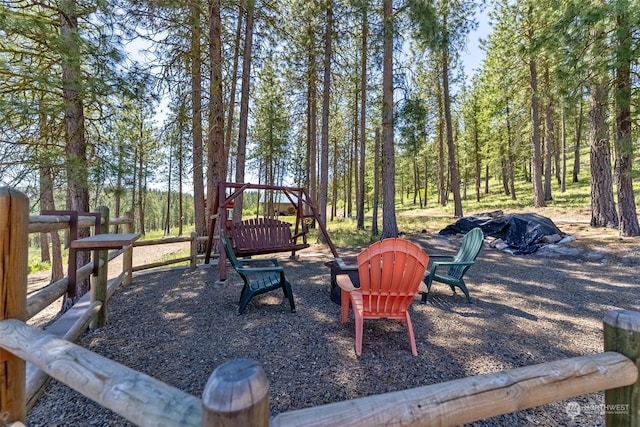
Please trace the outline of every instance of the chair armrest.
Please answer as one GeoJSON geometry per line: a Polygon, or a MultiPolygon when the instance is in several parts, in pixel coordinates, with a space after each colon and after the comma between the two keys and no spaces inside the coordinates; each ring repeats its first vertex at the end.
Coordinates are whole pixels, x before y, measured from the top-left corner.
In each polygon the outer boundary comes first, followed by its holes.
{"type": "Polygon", "coordinates": [[[456,266],[469,266],[474,264],[473,260],[470,262],[432,262],[427,272],[430,276],[431,275],[435,274],[437,268],[441,266],[447,266],[451,267],[456,266]]]}
{"type": "Polygon", "coordinates": [[[240,272],[249,274],[254,273],[278,272],[283,272],[283,268],[281,267],[250,267],[248,268],[238,268],[237,270],[240,274],[240,272]]]}
{"type": "Polygon", "coordinates": [[[456,256],[455,255],[441,254],[427,254],[429,255],[429,259],[440,258],[448,258],[452,259],[456,256]]]}
{"type": "Polygon", "coordinates": [[[343,272],[344,271],[354,271],[358,270],[358,265],[356,264],[351,264],[347,265],[342,258],[335,258],[337,264],[343,272]]]}
{"type": "Polygon", "coordinates": [[[433,265],[436,266],[464,266],[473,265],[474,263],[474,261],[469,261],[471,262],[434,262],[433,265]]]}
{"type": "Polygon", "coordinates": [[[339,287],[343,290],[349,292],[351,292],[358,289],[353,284],[348,274],[341,274],[340,275],[336,275],[336,282],[339,287]]]}
{"type": "Polygon", "coordinates": [[[239,263],[244,265],[259,264],[259,263],[266,264],[270,263],[271,264],[275,266],[279,266],[278,260],[275,258],[259,258],[251,259],[247,258],[245,259],[238,259],[239,263]]]}

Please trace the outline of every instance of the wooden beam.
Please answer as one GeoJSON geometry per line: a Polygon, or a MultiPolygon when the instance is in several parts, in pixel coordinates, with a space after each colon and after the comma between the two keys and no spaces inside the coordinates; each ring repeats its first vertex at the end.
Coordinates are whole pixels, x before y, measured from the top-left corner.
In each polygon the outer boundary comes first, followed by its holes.
{"type": "MultiPolygon", "coordinates": [[[[39,313],[63,295],[68,290],[68,277],[65,277],[29,295],[27,299],[27,320],[39,313]]],[[[83,280],[89,277],[93,269],[93,263],[88,263],[77,270],[77,280],[83,280]]]]}
{"type": "Polygon", "coordinates": [[[187,236],[179,236],[177,237],[168,237],[141,241],[137,241],[132,245],[135,247],[147,246],[154,245],[172,243],[178,243],[191,242],[193,237],[187,236]]]}
{"type": "MultiPolygon", "coordinates": [[[[40,232],[47,232],[64,229],[68,229],[71,218],[69,215],[39,215],[35,216],[30,216],[28,229],[29,233],[40,232]]],[[[82,228],[94,226],[96,221],[94,217],[88,216],[78,216],[78,226],[82,228]]]]}
{"type": "Polygon", "coordinates": [[[298,410],[280,414],[272,419],[271,427],[316,426],[361,426],[365,427],[389,425],[416,426],[432,425],[445,426],[459,425],[580,395],[635,383],[638,376],[638,369],[632,361],[618,353],[608,352],[599,354],[584,356],[451,381],[422,387],[298,410]]]}
{"type": "MultiPolygon", "coordinates": [[[[126,249],[123,255],[123,271],[126,275],[124,282],[125,285],[132,285],[133,249],[133,245],[129,245],[126,249]]],[[[126,212],[125,217],[131,221],[124,225],[123,229],[125,233],[130,234],[134,233],[134,227],[133,212],[126,212]]]]}
{"type": "Polygon", "coordinates": [[[134,233],[128,233],[126,234],[99,234],[75,240],[71,242],[71,248],[82,250],[86,250],[119,249],[133,244],[141,235],[134,233]]]}
{"type": "MultiPolygon", "coordinates": [[[[102,306],[100,303],[89,303],[90,295],[87,293],[72,307],[50,324],[47,328],[47,332],[67,341],[77,342],[87,329],[91,320],[93,320],[102,306]]],[[[27,365],[26,383],[27,411],[33,406],[41,394],[49,379],[48,375],[33,365],[29,363],[27,365]]],[[[126,274],[122,272],[119,276],[108,281],[107,300],[109,300],[117,288],[122,284],[126,274]]]]}
{"type": "Polygon", "coordinates": [[[192,256],[186,256],[182,257],[164,261],[160,261],[143,265],[136,266],[132,268],[132,272],[136,272],[144,270],[151,269],[183,262],[192,262],[192,256]]]}
{"type": "MultiPolygon", "coordinates": [[[[96,329],[105,326],[107,322],[107,312],[108,302],[107,293],[108,271],[108,249],[94,251],[93,260],[95,266],[97,263],[98,268],[94,270],[94,274],[91,281],[90,296],[92,304],[97,302],[101,304],[98,316],[90,324],[90,329],[96,329]]],[[[105,237],[114,235],[108,234],[109,230],[108,220],[109,218],[109,209],[105,206],[100,206],[95,209],[104,220],[104,222],[95,228],[95,237],[101,236],[105,237]]]]}
{"type": "Polygon", "coordinates": [[[17,320],[11,319],[0,321],[0,342],[3,347],[23,359],[33,364],[51,376],[103,406],[115,412],[139,426],[157,426],[161,425],[182,426],[201,426],[202,418],[202,401],[178,389],[81,347],[17,320]]]}
{"type": "Polygon", "coordinates": [[[269,382],[263,369],[255,361],[248,359],[236,359],[220,365],[211,375],[205,387],[203,395],[203,405],[204,409],[202,425],[206,427],[269,427],[269,382]]]}
{"type": "MultiPolygon", "coordinates": [[[[23,194],[10,188],[0,187],[0,321],[7,319],[17,319],[16,322],[26,320],[27,279],[28,265],[28,219],[29,199],[23,194]]],[[[0,347],[0,423],[7,424],[15,422],[24,422],[26,415],[26,404],[25,385],[26,369],[25,362],[16,353],[11,353],[0,347]]]]}
{"type": "MultiPolygon", "coordinates": [[[[640,313],[627,310],[614,310],[607,313],[603,320],[604,328],[604,351],[614,351],[622,354],[635,362],[637,368],[640,369],[640,313]]],[[[623,426],[634,427],[640,425],[640,378],[635,381],[623,387],[606,390],[605,395],[605,418],[607,426],[623,426]]]]}

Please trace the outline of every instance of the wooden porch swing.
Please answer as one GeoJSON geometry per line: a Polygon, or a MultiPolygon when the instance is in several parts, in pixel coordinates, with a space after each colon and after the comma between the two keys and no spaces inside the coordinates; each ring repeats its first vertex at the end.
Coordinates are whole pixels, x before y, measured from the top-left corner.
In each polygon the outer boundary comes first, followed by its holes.
{"type": "MultiPolygon", "coordinates": [[[[316,220],[334,257],[338,257],[337,252],[327,232],[325,224],[318,215],[315,205],[303,187],[293,187],[275,186],[256,184],[223,182],[218,185],[218,197],[211,218],[205,257],[205,264],[209,263],[213,247],[214,237],[222,232],[230,239],[233,251],[236,256],[241,257],[291,251],[291,256],[295,257],[295,252],[310,247],[305,238],[309,228],[304,220],[312,218],[316,220]],[[246,190],[278,191],[284,195],[291,205],[286,211],[290,212],[294,210],[296,215],[294,224],[288,223],[275,218],[277,212],[265,212],[264,217],[257,217],[235,222],[227,218],[227,213],[233,206],[234,200],[246,190]],[[311,213],[305,215],[305,206],[311,213]]],[[[219,240],[219,251],[220,280],[226,280],[226,256],[219,240]]]]}

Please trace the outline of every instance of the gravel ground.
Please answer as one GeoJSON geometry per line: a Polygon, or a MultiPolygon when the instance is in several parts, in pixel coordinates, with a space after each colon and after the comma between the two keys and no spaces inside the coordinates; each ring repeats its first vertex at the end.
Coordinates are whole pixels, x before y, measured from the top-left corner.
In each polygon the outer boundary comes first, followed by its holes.
{"type": "MultiPolygon", "coordinates": [[[[510,255],[485,246],[476,263],[466,275],[473,303],[468,305],[461,293],[453,296],[448,286],[435,283],[428,304],[421,305],[417,296],[411,312],[419,356],[412,357],[404,326],[385,320],[365,322],[362,357],[355,357],[353,320],[344,325],[339,322],[339,307],[329,299],[330,271],[323,263],[331,259],[329,252],[315,246],[299,253],[299,260],[290,260],[283,253],[278,256],[293,287],[297,313],[291,314],[279,291],[253,298],[242,316],[236,316],[241,280],[233,271],[226,285],[216,287],[217,269],[173,270],[136,275],[133,286],[120,288],[110,302],[108,326],[86,334],[78,344],[197,396],[201,396],[208,377],[219,364],[241,357],[254,359],[262,365],[270,381],[272,414],[370,395],[394,391],[602,351],[602,319],[608,310],[622,308],[640,311],[638,239],[618,240],[609,236],[609,244],[603,245],[597,236],[588,236],[568,245],[575,250],[569,256],[546,250],[524,256],[510,255]]],[[[128,422],[54,380],[28,416],[29,426],[128,426],[128,422]]],[[[565,410],[568,400],[473,423],[477,426],[555,426],[559,425],[602,426],[605,418],[599,409],[604,402],[603,392],[570,399],[580,404],[582,412],[572,420],[565,410]]],[[[461,237],[417,233],[404,235],[432,253],[456,250],[461,237]]],[[[558,226],[566,233],[588,235],[590,229],[582,225],[558,226]]],[[[356,255],[357,251],[338,250],[343,256],[356,255]]]]}

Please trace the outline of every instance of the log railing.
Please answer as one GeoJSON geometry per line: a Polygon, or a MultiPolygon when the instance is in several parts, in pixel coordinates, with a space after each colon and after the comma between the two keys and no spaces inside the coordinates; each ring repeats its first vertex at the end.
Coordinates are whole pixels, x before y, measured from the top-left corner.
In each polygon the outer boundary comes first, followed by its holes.
{"type": "MultiPolygon", "coordinates": [[[[131,284],[132,273],[179,263],[189,262],[191,268],[195,268],[198,260],[205,256],[197,254],[197,242],[206,242],[207,237],[199,237],[195,232],[188,236],[184,236],[138,241],[134,242],[132,248],[128,248],[109,251],[107,261],[108,263],[123,254],[123,261],[122,276],[116,277],[107,289],[112,292],[120,283],[131,284]],[[133,266],[133,248],[160,244],[190,242],[190,255],[141,265],[133,266]]],[[[68,275],[28,295],[27,303],[27,320],[33,317],[64,295],[68,287],[68,275]]],[[[70,219],[68,215],[29,216],[28,233],[45,232],[68,229],[70,219]]],[[[133,222],[131,218],[110,218],[109,224],[123,224],[125,233],[133,232],[133,222]]],[[[77,280],[81,281],[90,277],[93,270],[93,261],[77,269],[77,280]]],[[[78,221],[78,226],[95,226],[95,221],[94,217],[79,216],[78,221]]],[[[100,263],[100,267],[104,267],[104,259],[100,263]]]]}
{"type": "MultiPolygon", "coordinates": [[[[109,251],[100,251],[93,261],[77,269],[74,280],[81,281],[92,277],[91,291],[47,328],[48,332],[58,337],[74,342],[80,338],[92,322],[98,327],[106,322],[106,310],[107,302],[120,284],[131,284],[133,272],[184,262],[189,262],[191,268],[195,268],[198,257],[197,252],[197,241],[206,241],[206,237],[198,238],[195,232],[189,236],[173,238],[158,239],[141,242],[134,242],[134,246],[160,245],[165,243],[190,242],[191,255],[133,267],[133,246],[109,251]],[[107,277],[108,263],[122,255],[122,272],[114,277],[107,277]],[[94,262],[99,264],[94,272],[94,262]]],[[[8,227],[16,227],[27,220],[25,230],[20,230],[19,235],[69,229],[73,216],[66,214],[35,215],[29,216],[28,212],[22,212],[16,217],[18,210],[25,210],[24,196],[12,189],[0,188],[2,219],[8,227]]],[[[32,293],[27,295],[25,308],[23,313],[25,322],[35,316],[60,299],[69,289],[69,277],[68,275],[32,293]]],[[[30,364],[26,366],[26,393],[27,407],[33,406],[49,377],[34,365],[30,364]]],[[[107,233],[107,224],[122,225],[123,233],[133,233],[133,216],[129,214],[124,218],[109,218],[108,208],[97,207],[102,219],[100,225],[102,234],[107,233]]],[[[96,227],[96,219],[94,215],[74,215],[73,221],[76,227],[96,227]]],[[[6,270],[4,279],[21,281],[20,277],[6,270]]],[[[26,250],[28,245],[20,245],[20,250],[26,250]]],[[[9,243],[12,250],[19,246],[9,243]]],[[[8,235],[0,237],[7,242],[8,235]]],[[[0,236],[2,229],[3,224],[0,224],[0,236]]],[[[0,415],[0,427],[3,419],[0,415]]]]}
{"type": "MultiPolygon", "coordinates": [[[[395,392],[282,413],[270,418],[268,380],[261,367],[246,358],[224,363],[213,372],[200,399],[71,343],[66,337],[60,338],[25,323],[27,310],[26,282],[28,227],[25,219],[29,200],[19,193],[0,188],[0,327],[0,424],[23,423],[26,417],[25,362],[29,362],[47,374],[140,426],[168,425],[183,426],[307,426],[458,425],[605,389],[605,408],[617,408],[606,412],[607,426],[640,426],[640,385],[637,366],[640,362],[640,313],[621,310],[610,311],[604,318],[604,353],[578,357],[395,392]]],[[[98,313],[100,302],[90,304],[87,312],[98,313]]],[[[84,321],[95,316],[87,314],[84,321]]]]}
{"type": "MultiPolygon", "coordinates": [[[[412,426],[435,425],[458,425],[606,389],[606,407],[624,408],[626,410],[607,412],[607,426],[638,426],[638,369],[632,360],[622,354],[613,351],[530,366],[410,389],[282,413],[270,419],[268,401],[268,381],[262,369],[250,360],[235,360],[222,365],[213,372],[200,399],[157,380],[15,319],[0,321],[0,346],[12,354],[37,366],[54,378],[138,425],[145,426],[167,425],[172,426],[260,426],[285,427],[308,426],[372,426],[395,425],[412,426]]],[[[613,312],[607,317],[614,318],[624,316],[637,328],[640,324],[640,312],[613,312]]],[[[632,332],[609,324],[621,335],[632,332]]],[[[636,332],[632,338],[638,345],[640,333],[636,332]]]]}

